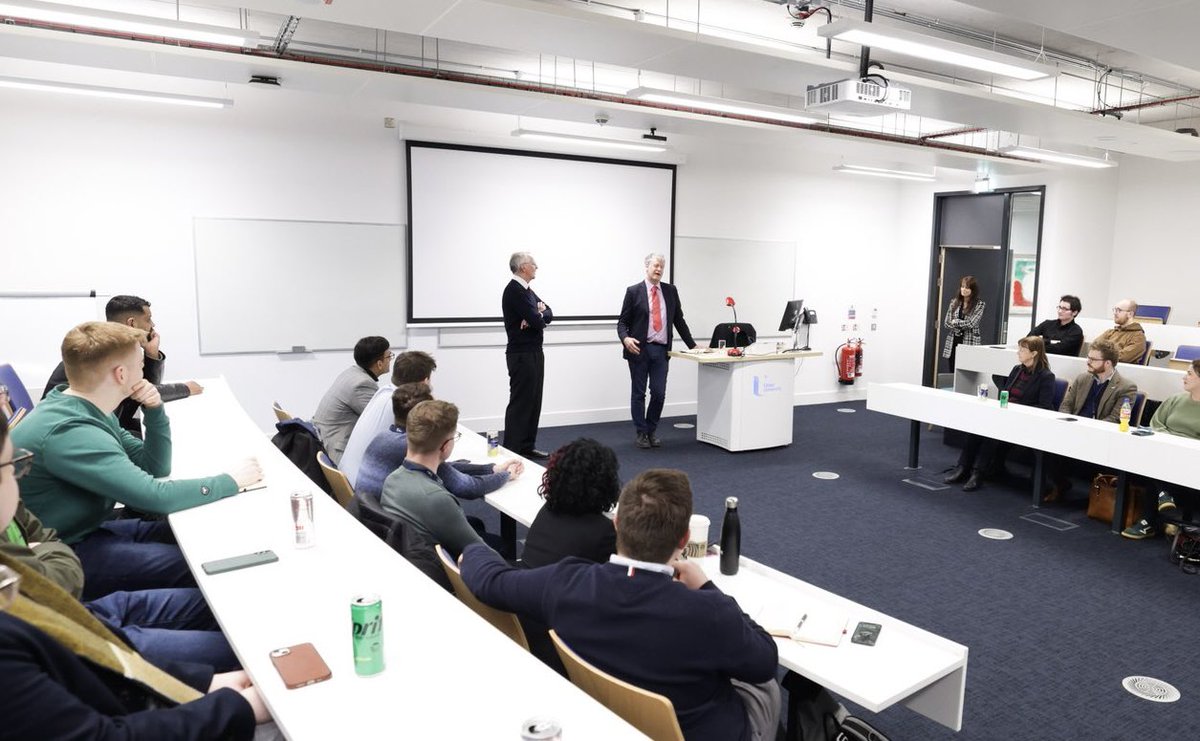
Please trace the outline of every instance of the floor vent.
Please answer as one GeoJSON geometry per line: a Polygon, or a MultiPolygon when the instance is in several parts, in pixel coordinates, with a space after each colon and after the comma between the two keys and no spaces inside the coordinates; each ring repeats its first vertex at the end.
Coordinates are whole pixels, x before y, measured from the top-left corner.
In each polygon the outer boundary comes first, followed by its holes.
{"type": "Polygon", "coordinates": [[[1155,702],[1166,703],[1178,701],[1181,696],[1180,692],[1173,686],[1161,680],[1143,676],[1129,676],[1122,680],[1122,686],[1130,693],[1140,698],[1155,702]]]}
{"type": "Polygon", "coordinates": [[[1001,529],[993,528],[985,528],[978,531],[979,535],[985,538],[997,540],[1006,540],[1014,538],[1012,533],[1001,529]]]}
{"type": "Polygon", "coordinates": [[[930,479],[922,478],[906,478],[901,482],[914,486],[931,491],[944,491],[951,487],[941,482],[930,479]]]}
{"type": "Polygon", "coordinates": [[[1021,519],[1041,525],[1057,531],[1066,531],[1077,528],[1077,524],[1056,518],[1042,513],[1035,512],[1022,515],[1021,519]]]}

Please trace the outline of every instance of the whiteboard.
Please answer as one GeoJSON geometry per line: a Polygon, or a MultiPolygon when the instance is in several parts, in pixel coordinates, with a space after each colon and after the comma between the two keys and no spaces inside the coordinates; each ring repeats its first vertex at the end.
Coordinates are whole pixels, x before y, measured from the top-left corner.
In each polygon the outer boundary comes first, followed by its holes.
{"type": "Polygon", "coordinates": [[[195,218],[194,223],[195,266],[200,355],[351,349],[362,336],[385,336],[395,348],[405,342],[405,286],[404,231],[403,225],[299,221],[195,218]]]}
{"type": "Polygon", "coordinates": [[[711,337],[713,326],[733,321],[733,312],[725,304],[726,296],[735,298],[738,320],[752,324],[760,337],[782,335],[777,330],[786,302],[798,297],[794,295],[797,245],[791,242],[781,242],[689,237],[678,237],[676,241],[674,274],[686,320],[698,343],[711,337]]]}
{"type": "Polygon", "coordinates": [[[501,321],[501,292],[512,277],[507,264],[513,251],[531,252],[540,268],[532,288],[553,310],[556,319],[616,319],[626,287],[644,278],[644,257],[652,252],[670,256],[673,236],[675,166],[671,165],[408,141],[409,209],[411,240],[410,321],[417,323],[501,321]]]}

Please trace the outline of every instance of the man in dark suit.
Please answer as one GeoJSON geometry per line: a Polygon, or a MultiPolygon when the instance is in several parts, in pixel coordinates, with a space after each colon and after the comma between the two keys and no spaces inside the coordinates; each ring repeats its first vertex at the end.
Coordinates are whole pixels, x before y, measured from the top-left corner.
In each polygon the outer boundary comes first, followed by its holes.
{"type": "Polygon", "coordinates": [[[531,281],[536,277],[537,264],[529,252],[516,252],[510,258],[510,269],[514,277],[505,288],[502,297],[502,311],[507,338],[506,359],[510,384],[510,399],[505,413],[504,446],[530,459],[547,460],[548,454],[535,448],[536,437],[540,416],[544,375],[543,330],[553,319],[553,312],[530,288],[531,281]]]}
{"type": "Polygon", "coordinates": [[[660,447],[661,442],[655,434],[664,404],[669,360],[667,354],[673,342],[674,330],[678,330],[680,337],[690,350],[696,346],[683,315],[677,289],[661,280],[666,259],[660,254],[650,254],[645,259],[646,279],[627,288],[617,326],[617,333],[623,344],[623,357],[628,361],[631,377],[631,415],[637,431],[636,445],[640,448],[660,447]],[[650,401],[647,408],[645,401],[647,382],[650,390],[650,401]]]}

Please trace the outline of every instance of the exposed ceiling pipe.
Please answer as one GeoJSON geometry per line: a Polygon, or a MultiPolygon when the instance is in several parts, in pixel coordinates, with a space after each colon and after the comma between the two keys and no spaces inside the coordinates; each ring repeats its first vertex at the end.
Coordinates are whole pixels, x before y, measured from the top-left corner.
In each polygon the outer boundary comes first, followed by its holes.
{"type": "Polygon", "coordinates": [[[1097,115],[1108,115],[1130,111],[1139,110],[1193,100],[1200,100],[1200,94],[1187,95],[1165,98],[1122,106],[1108,107],[1094,109],[1089,113],[1097,115]]]}

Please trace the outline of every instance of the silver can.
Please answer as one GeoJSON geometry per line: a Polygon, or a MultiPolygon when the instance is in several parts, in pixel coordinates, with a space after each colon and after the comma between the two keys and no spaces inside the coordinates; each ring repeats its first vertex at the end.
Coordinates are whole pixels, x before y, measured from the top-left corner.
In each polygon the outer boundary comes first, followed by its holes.
{"type": "Polygon", "coordinates": [[[544,717],[536,717],[525,721],[522,725],[521,736],[522,741],[562,741],[562,733],[560,724],[555,720],[544,717]]]}
{"type": "Polygon", "coordinates": [[[978,398],[982,400],[987,400],[989,397],[989,386],[986,384],[980,384],[978,388],[978,398]]]}
{"type": "Polygon", "coordinates": [[[291,507],[295,536],[295,544],[297,548],[307,548],[315,545],[315,530],[313,510],[313,496],[311,491],[294,491],[290,496],[291,507]]]}

